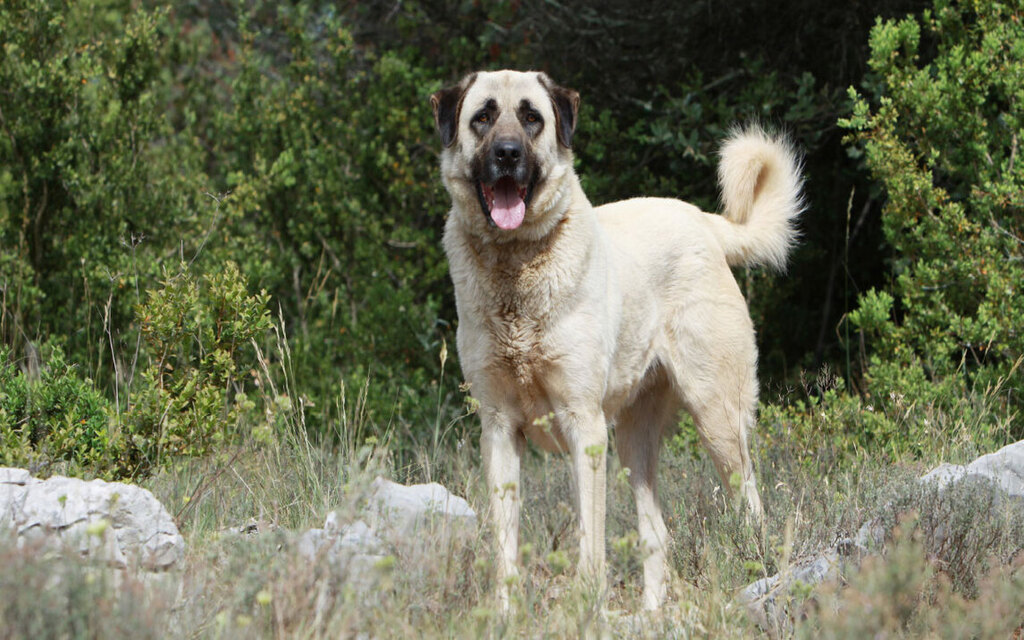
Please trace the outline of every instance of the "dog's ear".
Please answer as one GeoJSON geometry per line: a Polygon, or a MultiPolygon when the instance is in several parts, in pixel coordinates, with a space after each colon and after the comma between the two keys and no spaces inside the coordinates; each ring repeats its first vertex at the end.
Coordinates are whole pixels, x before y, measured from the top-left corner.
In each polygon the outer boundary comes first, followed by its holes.
{"type": "Polygon", "coordinates": [[[551,96],[556,116],[556,132],[560,144],[567,148],[571,148],[571,143],[576,126],[580,99],[579,93],[574,90],[561,87],[553,83],[546,74],[541,74],[541,81],[551,96]]]}
{"type": "Polygon", "coordinates": [[[439,90],[430,96],[430,101],[433,111],[436,126],[440,135],[443,147],[451,147],[456,138],[458,119],[463,97],[465,92],[475,79],[475,72],[462,80],[459,84],[439,90]]]}

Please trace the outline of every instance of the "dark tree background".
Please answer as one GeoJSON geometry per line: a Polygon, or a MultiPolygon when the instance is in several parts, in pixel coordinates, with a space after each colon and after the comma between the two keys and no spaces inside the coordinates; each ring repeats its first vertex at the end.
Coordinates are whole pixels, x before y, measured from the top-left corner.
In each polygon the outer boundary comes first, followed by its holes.
{"type": "MultiPolygon", "coordinates": [[[[753,0],[676,2],[520,0],[490,3],[464,0],[237,2],[90,0],[44,3],[14,0],[0,4],[0,308],[0,340],[10,376],[58,362],[110,398],[118,428],[168,432],[161,407],[173,401],[194,414],[246,415],[243,400],[267,389],[258,385],[262,365],[234,341],[224,342],[224,326],[252,338],[289,382],[278,402],[312,432],[328,433],[355,402],[376,430],[435,435],[463,403],[454,344],[455,310],[440,238],[449,203],[437,175],[438,142],[427,100],[430,93],[475,69],[540,69],[581,93],[583,102],[575,144],[579,174],[595,204],[641,195],[678,197],[717,210],[716,152],[731,127],[751,121],[786,132],[803,155],[807,202],[800,243],[785,274],[739,270],[758,333],[765,400],[817,397],[838,386],[867,398],[873,349],[864,338],[884,318],[900,324],[911,296],[870,297],[874,312],[851,316],[869,291],[896,291],[897,279],[915,259],[883,224],[891,181],[881,170],[870,131],[854,141],[839,123],[853,114],[852,86],[872,100],[890,93],[904,71],[885,64],[922,65],[927,79],[931,62],[976,32],[980,12],[1001,17],[995,5],[870,0],[846,3],[753,0]],[[873,47],[870,34],[907,15],[923,22],[915,41],[873,47]],[[128,414],[138,400],[148,398],[153,415],[128,414]],[[278,333],[267,334],[261,309],[273,315],[278,333]],[[146,334],[156,326],[174,329],[165,335],[146,334]],[[173,374],[158,371],[177,361],[173,374]]],[[[1013,100],[1000,97],[980,118],[1014,128],[1013,100]]],[[[975,343],[934,324],[951,360],[975,343]]],[[[926,135],[933,108],[908,104],[923,126],[897,135],[926,135]]],[[[19,417],[11,428],[17,442],[26,434],[19,417]]],[[[916,144],[922,164],[934,143],[916,144]]],[[[998,86],[969,100],[1002,95],[998,86]]]]}
{"type": "Polygon", "coordinates": [[[575,4],[526,0],[497,11],[480,2],[356,3],[348,7],[356,39],[370,46],[399,49],[419,56],[448,83],[476,68],[539,68],[582,93],[585,110],[577,141],[580,170],[596,203],[640,195],[674,196],[715,207],[715,149],[727,127],[753,119],[789,133],[805,156],[808,210],[801,222],[803,238],[785,277],[751,276],[746,285],[760,331],[763,375],[780,383],[828,363],[849,376],[843,318],[860,293],[884,281],[887,255],[879,224],[880,196],[857,157],[841,143],[844,134],[835,121],[849,110],[846,87],[872,81],[867,73],[868,33],[877,20],[920,12],[929,3],[876,1],[847,3],[742,1],[738,2],[603,2],[575,4]]]}

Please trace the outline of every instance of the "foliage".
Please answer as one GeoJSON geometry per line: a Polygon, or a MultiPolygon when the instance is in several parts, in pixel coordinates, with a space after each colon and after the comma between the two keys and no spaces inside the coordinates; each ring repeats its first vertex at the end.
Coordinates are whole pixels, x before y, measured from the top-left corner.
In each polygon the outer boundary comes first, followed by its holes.
{"type": "Polygon", "coordinates": [[[0,635],[7,637],[66,635],[69,628],[89,637],[340,637],[371,631],[383,637],[470,638],[485,636],[571,637],[588,628],[600,636],[642,638],[684,637],[747,638],[763,633],[736,602],[736,592],[757,577],[774,574],[816,555],[876,516],[875,525],[901,524],[875,556],[864,557],[859,570],[846,563],[842,579],[794,594],[791,625],[771,637],[952,637],[1009,637],[1021,622],[1022,576],[1020,565],[1021,513],[1010,501],[995,501],[985,485],[969,483],[943,497],[916,481],[919,470],[867,455],[846,470],[800,463],[795,456],[808,454],[784,439],[772,440],[758,451],[768,520],[762,536],[720,491],[712,461],[666,452],[659,490],[671,538],[673,576],[668,603],[657,616],[639,616],[642,549],[636,540],[636,518],[628,479],[610,455],[608,590],[603,599],[593,597],[574,578],[574,522],[571,469],[556,457],[528,456],[524,459],[520,576],[512,594],[517,605],[511,615],[501,616],[493,599],[492,541],[485,526],[444,541],[428,526],[412,544],[445,553],[408,553],[383,536],[380,565],[368,560],[380,581],[365,597],[352,587],[351,571],[365,564],[308,560],[296,546],[297,532],[322,527],[327,513],[342,527],[363,517],[374,477],[382,475],[404,481],[439,480],[483,514],[488,499],[474,448],[447,446],[439,451],[417,450],[442,476],[429,476],[429,467],[397,468],[386,443],[358,452],[274,437],[264,448],[226,446],[231,459],[191,458],[162,468],[143,482],[175,514],[185,540],[184,588],[158,589],[162,581],[131,564],[110,581],[110,568],[57,554],[31,555],[0,540],[0,635]],[[244,534],[231,533],[252,517],[255,526],[244,534]]]}
{"type": "Polygon", "coordinates": [[[0,288],[3,292],[2,339],[20,350],[26,341],[52,339],[66,345],[68,356],[100,378],[110,379],[108,344],[121,339],[131,317],[132,296],[126,295],[159,273],[160,247],[172,247],[193,234],[198,219],[189,199],[196,190],[188,185],[198,171],[198,149],[178,143],[164,112],[167,11],[132,10],[128,1],[94,0],[87,2],[5,2],[0,8],[0,167],[0,288]]]}
{"type": "MultiPolygon", "coordinates": [[[[891,288],[866,292],[849,318],[871,345],[865,367],[866,395],[881,403],[904,393],[923,405],[945,405],[973,390],[997,397],[1009,408],[1020,407],[1022,388],[1018,371],[1024,352],[1024,297],[1018,294],[1024,278],[1024,158],[1017,152],[1024,128],[1024,6],[1018,3],[936,1],[933,11],[896,21],[879,21],[871,35],[871,67],[879,86],[866,97],[851,89],[853,115],[840,123],[854,132],[851,139],[888,196],[883,212],[883,230],[891,249],[891,288]]],[[[1018,426],[1009,437],[1024,436],[1018,426]]]]}
{"type": "MultiPolygon", "coordinates": [[[[439,236],[447,203],[435,174],[434,136],[426,96],[439,82],[401,56],[356,48],[335,9],[310,4],[224,8],[236,27],[221,40],[208,25],[161,9],[135,9],[117,0],[91,0],[79,3],[5,3],[0,9],[0,80],[6,88],[0,95],[0,336],[18,357],[40,339],[56,342],[106,390],[119,414],[130,405],[115,400],[168,388],[151,371],[135,377],[136,362],[164,358],[132,312],[182,260],[196,273],[210,273],[229,261],[238,264],[247,284],[272,295],[289,342],[291,375],[312,408],[310,427],[327,433],[339,387],[362,388],[369,377],[382,380],[366,403],[381,427],[394,418],[404,425],[430,423],[435,413],[438,388],[456,389],[439,378],[435,359],[448,328],[440,309],[452,309],[439,236]]],[[[164,424],[156,413],[142,432],[164,424]]]]}
{"type": "Polygon", "coordinates": [[[4,596],[0,601],[0,635],[7,638],[136,638],[143,640],[166,638],[174,635],[170,630],[169,621],[172,617],[173,596],[165,589],[152,589],[153,580],[145,581],[146,576],[128,570],[116,575],[99,562],[56,554],[40,554],[32,550],[17,548],[6,536],[0,542],[0,561],[5,569],[0,575],[0,591],[4,596]]]}
{"type": "Polygon", "coordinates": [[[180,271],[168,277],[161,288],[148,292],[148,300],[136,310],[151,359],[136,382],[124,385],[130,392],[111,401],[88,380],[80,378],[76,366],[68,364],[60,347],[52,349],[36,377],[18,369],[7,347],[0,347],[0,464],[28,465],[42,470],[57,460],[69,461],[73,471],[115,477],[144,475],[163,462],[181,456],[203,456],[246,435],[247,418],[255,406],[245,393],[256,373],[247,368],[255,360],[254,347],[270,328],[266,294],[248,295],[245,282],[234,263],[227,263],[222,271],[206,278],[197,278],[183,264],[180,271]]]}
{"type": "MultiPolygon", "coordinates": [[[[425,388],[448,322],[439,319],[442,300],[450,298],[446,267],[438,240],[448,202],[436,177],[432,120],[425,97],[438,83],[425,70],[392,53],[361,55],[340,18],[329,7],[316,12],[310,5],[278,8],[273,23],[242,20],[237,70],[232,73],[229,103],[217,115],[209,142],[226,192],[229,240],[225,252],[238,262],[253,283],[268,290],[282,307],[294,343],[291,351],[302,391],[325,402],[341,378],[350,388],[359,388],[368,376],[400,387],[375,386],[370,409],[379,416],[391,414],[399,390],[425,388]]],[[[430,415],[415,415],[420,423],[430,415]]]]}
{"type": "Polygon", "coordinates": [[[128,458],[122,464],[134,474],[159,464],[164,458],[207,455],[239,435],[245,423],[245,414],[254,408],[245,393],[244,380],[253,377],[245,367],[255,360],[253,345],[271,328],[266,293],[248,296],[245,281],[234,263],[227,263],[222,271],[199,281],[184,267],[165,281],[162,288],[148,292],[148,301],[138,309],[143,335],[153,356],[151,362],[142,372],[141,386],[131,399],[123,415],[131,440],[128,458]]]}
{"type": "Polygon", "coordinates": [[[26,466],[39,470],[56,460],[68,460],[81,467],[107,468],[116,456],[118,438],[110,424],[113,414],[111,404],[94,386],[92,381],[81,377],[77,367],[67,362],[60,348],[54,348],[35,377],[21,371],[12,357],[9,347],[0,346],[0,466],[26,466]]]}

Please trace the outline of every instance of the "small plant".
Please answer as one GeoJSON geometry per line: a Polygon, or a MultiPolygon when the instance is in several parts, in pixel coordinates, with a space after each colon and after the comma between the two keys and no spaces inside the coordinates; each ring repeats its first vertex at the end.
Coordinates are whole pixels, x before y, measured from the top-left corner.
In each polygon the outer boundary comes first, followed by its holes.
{"type": "Polygon", "coordinates": [[[20,370],[7,347],[0,345],[0,466],[27,466],[35,470],[45,470],[57,461],[68,461],[80,468],[103,472],[116,457],[120,443],[110,427],[113,411],[109,402],[94,386],[92,381],[81,377],[76,367],[66,362],[63,352],[58,348],[52,348],[36,377],[20,370]]]}
{"type": "Polygon", "coordinates": [[[168,456],[189,456],[206,455],[238,433],[245,414],[254,407],[245,394],[244,380],[256,362],[251,344],[271,327],[266,294],[248,295],[245,283],[235,263],[227,263],[221,272],[199,280],[183,265],[180,271],[166,280],[162,288],[149,292],[147,302],[138,308],[138,317],[151,360],[142,373],[141,387],[130,400],[124,419],[131,438],[131,452],[126,469],[144,470],[168,456]]]}
{"type": "Polygon", "coordinates": [[[974,598],[963,594],[930,553],[918,521],[910,514],[897,529],[886,555],[868,558],[846,586],[834,585],[825,589],[805,607],[805,617],[796,627],[794,637],[815,639],[888,637],[981,638],[1013,638],[1019,635],[1022,623],[1021,612],[1024,608],[1024,574],[1020,570],[997,563],[979,572],[978,588],[974,598]]]}

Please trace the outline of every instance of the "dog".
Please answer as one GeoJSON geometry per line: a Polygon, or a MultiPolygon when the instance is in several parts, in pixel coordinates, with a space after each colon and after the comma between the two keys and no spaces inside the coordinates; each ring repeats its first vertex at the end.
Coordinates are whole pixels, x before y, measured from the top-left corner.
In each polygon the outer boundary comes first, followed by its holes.
{"type": "Polygon", "coordinates": [[[663,433],[676,424],[680,409],[688,410],[726,488],[736,485],[754,520],[763,516],[747,441],[755,423],[757,394],[755,338],[746,303],[729,267],[747,265],[783,266],[796,237],[795,222],[802,209],[800,162],[790,144],[753,126],[736,130],[722,147],[719,171],[724,215],[710,214],[680,200],[642,197],[594,207],[583,192],[573,165],[572,142],[578,120],[579,93],[556,85],[545,73],[504,71],[474,73],[429,98],[441,141],[440,174],[453,203],[442,236],[455,293],[458,318],[457,347],[465,379],[480,408],[482,462],[489,490],[489,520],[495,537],[500,606],[509,610],[509,578],[516,575],[520,502],[520,460],[528,440],[544,450],[570,454],[579,520],[579,574],[604,585],[606,458],[610,426],[636,501],[639,537],[647,555],[643,562],[643,607],[656,610],[666,598],[669,538],[657,497],[656,468],[663,433]]]}

